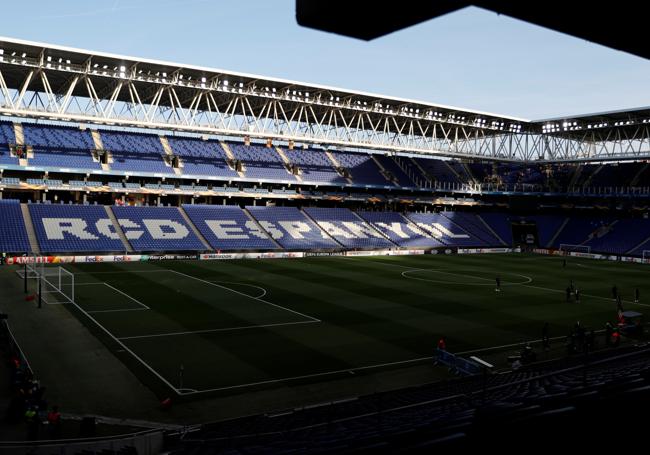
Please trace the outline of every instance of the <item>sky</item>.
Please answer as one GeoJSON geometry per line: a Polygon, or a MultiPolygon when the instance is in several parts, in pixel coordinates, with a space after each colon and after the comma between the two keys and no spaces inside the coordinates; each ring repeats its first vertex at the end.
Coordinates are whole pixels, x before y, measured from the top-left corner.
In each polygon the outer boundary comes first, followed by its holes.
{"type": "Polygon", "coordinates": [[[0,36],[10,37],[93,50],[202,66],[399,97],[534,120],[553,117],[650,106],[650,61],[484,10],[471,7],[368,42],[300,27],[295,20],[295,0],[33,0],[28,2],[2,2],[2,21],[0,36]]]}

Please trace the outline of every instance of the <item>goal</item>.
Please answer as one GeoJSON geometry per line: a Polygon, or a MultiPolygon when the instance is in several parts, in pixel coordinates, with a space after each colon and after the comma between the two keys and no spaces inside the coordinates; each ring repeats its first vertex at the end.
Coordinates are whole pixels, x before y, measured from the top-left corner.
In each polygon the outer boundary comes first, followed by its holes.
{"type": "Polygon", "coordinates": [[[36,287],[43,302],[49,304],[75,303],[75,277],[73,273],[61,266],[48,265],[34,257],[34,260],[26,263],[27,279],[36,279],[36,287]]]}
{"type": "Polygon", "coordinates": [[[560,244],[560,251],[564,252],[566,254],[573,252],[587,253],[591,253],[591,246],[585,245],[564,244],[560,244]]]}
{"type": "Polygon", "coordinates": [[[643,250],[642,253],[642,258],[645,260],[650,259],[650,250],[643,250]]]}

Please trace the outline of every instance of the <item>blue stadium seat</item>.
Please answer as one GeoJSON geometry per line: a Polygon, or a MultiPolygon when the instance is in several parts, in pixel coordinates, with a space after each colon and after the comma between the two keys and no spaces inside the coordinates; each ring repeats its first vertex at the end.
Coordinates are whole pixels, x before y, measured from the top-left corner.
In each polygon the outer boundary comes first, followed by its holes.
{"type": "Polygon", "coordinates": [[[115,252],[124,251],[125,249],[114,227],[103,206],[98,206],[59,204],[30,204],[29,209],[36,235],[42,252],[115,252]]]}
{"type": "Polygon", "coordinates": [[[24,219],[19,201],[15,200],[0,200],[0,252],[21,253],[31,252],[31,248],[26,231],[24,219]]]}
{"type": "Polygon", "coordinates": [[[242,209],[238,206],[198,205],[191,205],[185,204],[183,208],[193,223],[215,250],[234,250],[277,249],[276,245],[264,231],[260,230],[256,223],[248,217],[242,209]]]}
{"type": "Polygon", "coordinates": [[[127,239],[136,251],[198,251],[205,250],[205,247],[185,221],[177,207],[146,207],[124,206],[114,206],[112,209],[122,228],[127,239]]]}

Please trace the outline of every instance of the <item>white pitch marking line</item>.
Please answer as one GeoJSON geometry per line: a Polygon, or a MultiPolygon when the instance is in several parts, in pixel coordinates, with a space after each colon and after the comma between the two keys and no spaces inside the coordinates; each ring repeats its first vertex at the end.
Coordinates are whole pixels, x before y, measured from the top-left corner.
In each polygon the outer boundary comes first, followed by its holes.
{"type": "MultiPolygon", "coordinates": [[[[340,370],[336,370],[306,375],[257,382],[217,388],[200,390],[194,392],[184,393],[180,395],[189,395],[248,387],[253,386],[294,380],[342,373],[383,367],[402,364],[421,362],[434,359],[434,356],[427,356],[418,358],[400,361],[377,364],[340,370]]],[[[541,339],[527,341],[466,351],[455,353],[457,355],[464,355],[506,348],[526,345],[528,343],[539,343],[544,340],[541,339]]],[[[559,340],[566,339],[566,336],[550,337],[549,340],[559,340]]],[[[595,330],[594,333],[601,333],[605,330],[595,330]]]]}
{"type": "Polygon", "coordinates": [[[314,322],[322,322],[321,320],[313,317],[285,307],[269,302],[258,297],[254,297],[227,287],[199,278],[171,269],[167,270],[182,276],[202,282],[206,283],[206,284],[221,288],[246,297],[290,312],[301,316],[311,320],[314,322]]]}
{"type": "Polygon", "coordinates": [[[371,365],[330,371],[319,373],[269,380],[231,386],[227,386],[218,388],[198,390],[199,391],[184,393],[179,393],[182,395],[190,395],[210,392],[235,389],[249,387],[258,385],[269,384],[294,380],[330,375],[369,369],[377,368],[385,366],[397,365],[401,364],[418,362],[432,359],[434,357],[428,356],[414,359],[371,365]]]}
{"type": "MultiPolygon", "coordinates": [[[[491,286],[493,280],[473,275],[454,273],[437,270],[423,269],[414,269],[410,270],[407,270],[401,273],[404,278],[435,283],[448,284],[458,284],[470,286],[491,286]],[[448,282],[415,277],[407,275],[409,273],[418,271],[424,271],[444,274],[478,279],[486,281],[490,281],[490,283],[470,283],[448,282]]],[[[503,272],[502,275],[511,275],[523,277],[528,280],[520,283],[504,282],[503,286],[522,285],[526,285],[526,283],[531,283],[534,279],[525,275],[503,272]]]]}
{"type": "Polygon", "coordinates": [[[261,295],[256,296],[256,298],[262,298],[267,294],[267,290],[264,288],[259,286],[246,283],[238,282],[223,281],[217,280],[206,280],[215,283],[233,284],[250,287],[258,289],[262,291],[261,295]]]}
{"type": "Polygon", "coordinates": [[[104,310],[100,310],[86,311],[89,313],[105,313],[118,312],[139,311],[145,311],[149,309],[147,308],[129,308],[125,309],[116,309],[104,310]]]}
{"type": "Polygon", "coordinates": [[[127,352],[158,378],[166,385],[177,394],[182,395],[176,387],[175,387],[157,371],[150,365],[146,362],[132,350],[130,349],[110,331],[96,320],[91,314],[75,302],[70,302],[73,305],[102,330],[111,338],[116,342],[127,352]]]}
{"type": "MultiPolygon", "coordinates": [[[[161,269],[159,270],[130,270],[108,271],[98,271],[88,272],[84,271],[70,272],[76,275],[80,275],[93,274],[91,275],[100,274],[122,274],[145,273],[163,273],[169,271],[166,269],[161,269]]],[[[64,269],[68,272],[70,270],[64,269]]]]}
{"type": "Polygon", "coordinates": [[[175,332],[146,335],[129,336],[117,338],[121,340],[125,340],[149,338],[173,336],[188,335],[220,332],[242,330],[249,329],[274,327],[303,324],[317,323],[321,321],[303,321],[280,323],[256,325],[223,328],[200,330],[195,331],[175,332]]]}
{"type": "Polygon", "coordinates": [[[121,294],[140,305],[143,309],[145,309],[149,310],[151,308],[146,305],[142,303],[138,300],[126,293],[107,283],[102,283],[106,286],[116,291],[121,294]]]}

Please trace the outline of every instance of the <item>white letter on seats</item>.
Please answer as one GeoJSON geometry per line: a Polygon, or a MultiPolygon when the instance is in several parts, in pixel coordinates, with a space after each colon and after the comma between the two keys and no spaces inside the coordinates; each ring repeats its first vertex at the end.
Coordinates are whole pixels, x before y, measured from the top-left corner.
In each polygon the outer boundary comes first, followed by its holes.
{"type": "Polygon", "coordinates": [[[273,239],[280,239],[284,236],[283,232],[276,228],[276,226],[272,223],[268,221],[259,221],[260,226],[270,234],[273,239]]]}
{"type": "Polygon", "coordinates": [[[372,227],[365,223],[360,223],[348,221],[343,221],[342,224],[344,226],[348,229],[355,235],[359,238],[364,239],[369,236],[377,238],[384,238],[380,233],[375,231],[372,227]]]}
{"type": "Polygon", "coordinates": [[[259,228],[254,221],[250,220],[245,222],[245,226],[249,229],[249,233],[253,236],[262,239],[268,239],[268,235],[259,228]]]}
{"type": "Polygon", "coordinates": [[[182,224],[172,220],[162,219],[143,219],[143,223],[149,232],[153,239],[159,239],[169,240],[174,239],[183,239],[187,237],[190,231],[182,224]],[[173,232],[164,232],[161,227],[168,227],[173,229],[173,232]]]}
{"type": "Polygon", "coordinates": [[[140,238],[145,232],[141,230],[127,230],[124,228],[132,228],[137,229],[141,227],[140,225],[130,220],[131,219],[119,219],[119,223],[124,232],[125,236],[128,240],[136,240],[140,238]]]}
{"type": "Polygon", "coordinates": [[[407,234],[403,232],[402,228],[401,223],[395,222],[389,223],[379,222],[378,222],[374,224],[378,225],[377,226],[385,229],[392,232],[402,239],[406,239],[410,238],[407,234]]]}
{"type": "Polygon", "coordinates": [[[292,238],[297,239],[302,239],[306,238],[301,234],[311,232],[311,228],[307,223],[300,221],[279,221],[278,223],[292,238]]]}
{"type": "Polygon", "coordinates": [[[67,233],[77,238],[85,240],[98,240],[98,237],[87,231],[86,232],[87,224],[82,218],[43,218],[42,221],[47,238],[51,240],[64,240],[65,238],[64,233],[67,233]]]}
{"type": "Polygon", "coordinates": [[[219,239],[250,239],[243,231],[241,227],[236,226],[237,222],[233,220],[206,220],[206,224],[215,235],[219,239]]]}
{"type": "Polygon", "coordinates": [[[96,222],[96,228],[99,233],[111,239],[115,239],[115,240],[119,239],[119,236],[115,230],[111,220],[106,218],[107,219],[101,219],[96,222]]]}
{"type": "Polygon", "coordinates": [[[325,232],[334,237],[340,237],[348,239],[353,239],[357,237],[353,236],[355,235],[348,232],[337,226],[331,222],[323,221],[318,222],[325,232]]]}

